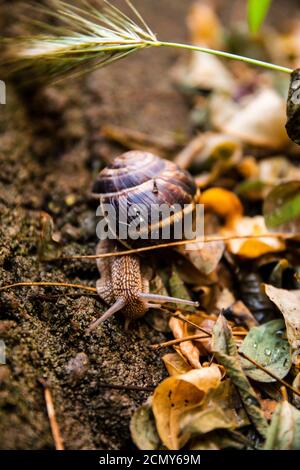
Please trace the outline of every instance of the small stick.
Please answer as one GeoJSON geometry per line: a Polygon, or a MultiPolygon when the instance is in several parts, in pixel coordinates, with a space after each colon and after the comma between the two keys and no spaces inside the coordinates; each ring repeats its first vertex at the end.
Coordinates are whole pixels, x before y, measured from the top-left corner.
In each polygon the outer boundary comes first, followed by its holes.
{"type": "Polygon", "coordinates": [[[179,344],[183,342],[189,341],[191,340],[204,339],[208,338],[208,335],[202,336],[204,335],[197,334],[199,335],[193,335],[182,338],[172,340],[162,343],[155,344],[150,346],[152,349],[157,350],[177,344],[179,344]]]}
{"type": "Polygon", "coordinates": [[[240,351],[237,353],[242,357],[250,362],[258,368],[260,369],[280,383],[285,387],[289,389],[298,396],[300,397],[300,391],[298,391],[292,386],[288,383],[282,379],[278,378],[277,376],[257,362],[244,353],[240,351]]]}
{"type": "Polygon", "coordinates": [[[168,154],[172,151],[178,146],[174,140],[150,135],[146,134],[142,132],[113,125],[104,125],[101,129],[101,134],[108,139],[117,142],[121,144],[125,147],[131,149],[145,150],[145,149],[154,151],[161,150],[164,154],[168,154]]]}
{"type": "Polygon", "coordinates": [[[285,386],[282,386],[280,389],[280,390],[282,397],[283,401],[288,401],[288,396],[287,391],[285,386]]]}
{"type": "Polygon", "coordinates": [[[186,323],[187,323],[206,334],[207,336],[211,336],[211,333],[205,329],[199,326],[195,323],[191,321],[186,318],[180,313],[175,313],[171,315],[171,316],[179,319],[186,323]]]}
{"type": "Polygon", "coordinates": [[[44,386],[44,394],[49,421],[53,438],[55,445],[56,450],[65,450],[64,447],[63,441],[58,424],[56,418],[55,410],[52,397],[50,390],[47,386],[44,386]]]}
{"type": "MultiPolygon", "coordinates": [[[[176,318],[178,318],[184,322],[189,324],[197,329],[198,329],[209,336],[212,336],[212,334],[207,330],[201,327],[195,323],[186,318],[179,312],[180,313],[175,313],[170,315],[176,318]]],[[[249,333],[246,331],[236,331],[238,332],[233,331],[233,335],[236,336],[245,336],[249,333]]]]}
{"type": "Polygon", "coordinates": [[[0,287],[0,291],[3,291],[12,288],[24,286],[42,286],[46,287],[51,286],[64,287],[68,287],[82,289],[91,292],[95,293],[97,292],[96,288],[83,285],[79,284],[68,283],[58,282],[17,282],[19,283],[15,283],[8,285],[7,285],[0,287]]]}
{"type": "Polygon", "coordinates": [[[205,135],[201,134],[200,134],[190,141],[186,147],[176,156],[174,160],[176,164],[180,166],[181,168],[186,169],[190,166],[193,161],[193,160],[197,155],[203,148],[206,140],[205,135]]]}
{"type": "Polygon", "coordinates": [[[156,386],[148,387],[144,387],[132,385],[128,385],[114,384],[100,382],[98,385],[102,388],[108,388],[120,390],[126,390],[139,391],[152,392],[153,390],[156,386]]]}
{"type": "Polygon", "coordinates": [[[300,233],[286,234],[288,233],[268,233],[270,234],[252,235],[244,235],[222,236],[216,236],[198,237],[192,240],[183,240],[155,245],[148,246],[139,248],[113,252],[104,253],[93,255],[80,255],[66,256],[55,258],[48,261],[63,260],[86,259],[94,260],[94,259],[114,257],[115,256],[121,256],[139,253],[161,249],[176,246],[193,244],[202,242],[203,243],[209,243],[222,241],[227,242],[225,241],[244,239],[259,239],[263,238],[288,239],[300,235],[300,233]]]}

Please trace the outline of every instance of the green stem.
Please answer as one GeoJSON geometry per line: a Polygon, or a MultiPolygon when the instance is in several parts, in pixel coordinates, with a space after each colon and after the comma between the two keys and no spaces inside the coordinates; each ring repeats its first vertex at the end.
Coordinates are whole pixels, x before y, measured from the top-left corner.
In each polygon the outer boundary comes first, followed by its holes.
{"type": "Polygon", "coordinates": [[[291,73],[294,71],[290,68],[289,68],[270,63],[250,58],[230,53],[223,51],[216,50],[204,47],[197,46],[179,43],[159,41],[155,42],[149,43],[149,45],[156,46],[171,47],[185,49],[202,52],[230,59],[244,62],[269,69],[287,73],[291,73]]]}

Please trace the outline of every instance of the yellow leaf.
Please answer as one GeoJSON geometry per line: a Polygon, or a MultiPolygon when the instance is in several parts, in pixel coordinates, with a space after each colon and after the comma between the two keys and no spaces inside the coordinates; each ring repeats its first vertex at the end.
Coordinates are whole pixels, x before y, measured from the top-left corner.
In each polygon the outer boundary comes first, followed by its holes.
{"type": "Polygon", "coordinates": [[[168,372],[170,376],[176,375],[183,374],[191,370],[192,368],[183,357],[182,357],[177,353],[168,353],[162,357],[162,359],[168,372]]]}
{"type": "Polygon", "coordinates": [[[190,437],[189,431],[180,436],[180,428],[179,424],[181,416],[188,406],[199,404],[205,397],[208,391],[212,389],[217,388],[221,380],[221,373],[217,365],[213,364],[209,367],[193,370],[181,375],[176,375],[168,378],[159,384],[154,393],[152,406],[157,428],[160,438],[165,446],[171,450],[178,450],[187,442],[190,437]]]}
{"type": "MultiPolygon", "coordinates": [[[[185,341],[179,344],[180,350],[183,356],[186,358],[193,368],[200,368],[201,366],[199,359],[200,357],[200,353],[198,349],[194,344],[193,341],[185,341]]],[[[171,317],[169,324],[175,338],[178,339],[184,338],[187,336],[184,322],[174,317],[171,317]]]]}
{"type": "MultiPolygon", "coordinates": [[[[266,237],[262,238],[233,239],[227,242],[227,248],[231,253],[248,258],[256,258],[264,254],[281,251],[285,249],[285,243],[278,239],[270,237],[270,238],[266,237]]],[[[263,216],[257,216],[253,217],[244,217],[236,218],[226,225],[221,232],[223,236],[247,236],[252,235],[256,237],[263,234],[268,234],[269,232],[265,224],[263,216]]]]}
{"type": "Polygon", "coordinates": [[[205,205],[205,209],[210,209],[217,214],[223,217],[227,220],[231,220],[235,217],[243,215],[243,208],[241,203],[238,197],[232,192],[228,190],[223,188],[215,187],[216,188],[211,188],[203,192],[201,196],[200,202],[205,205]]]}

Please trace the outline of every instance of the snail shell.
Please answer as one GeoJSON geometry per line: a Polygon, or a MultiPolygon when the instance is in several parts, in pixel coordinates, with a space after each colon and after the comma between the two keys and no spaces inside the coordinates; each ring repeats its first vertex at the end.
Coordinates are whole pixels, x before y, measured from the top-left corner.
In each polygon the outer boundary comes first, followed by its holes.
{"type": "MultiPolygon", "coordinates": [[[[170,242],[174,237],[174,224],[181,221],[183,215],[194,210],[197,193],[196,185],[191,175],[186,171],[178,167],[175,163],[161,158],[151,153],[140,151],[129,151],[115,158],[112,164],[102,170],[99,174],[92,188],[92,195],[100,200],[101,205],[108,204],[114,208],[117,220],[125,220],[128,225],[142,215],[139,213],[140,207],[144,219],[148,238],[133,240],[126,239],[120,240],[124,245],[133,247],[162,242],[161,229],[164,224],[170,224],[170,242]],[[175,216],[168,217],[165,221],[161,215],[159,225],[155,227],[158,231],[158,235],[152,239],[150,230],[155,229],[151,224],[151,209],[155,205],[161,205],[166,204],[171,208],[176,204],[177,211],[175,216]],[[137,213],[132,212],[128,215],[129,208],[137,208],[137,213]]],[[[119,233],[117,228],[117,239],[119,233]]]]}

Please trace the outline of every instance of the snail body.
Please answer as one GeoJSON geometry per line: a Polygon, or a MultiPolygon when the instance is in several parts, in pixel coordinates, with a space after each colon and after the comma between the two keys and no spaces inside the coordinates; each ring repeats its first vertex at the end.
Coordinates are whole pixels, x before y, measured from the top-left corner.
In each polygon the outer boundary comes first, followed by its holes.
{"type": "MultiPolygon", "coordinates": [[[[171,240],[175,225],[187,212],[193,212],[198,195],[196,186],[190,174],[173,163],[149,153],[137,151],[131,151],[123,154],[115,159],[113,163],[100,172],[93,186],[92,195],[100,200],[100,206],[107,204],[114,209],[117,218],[128,217],[127,212],[132,207],[137,208],[144,207],[142,213],[148,215],[144,229],[145,238],[132,240],[128,238],[124,239],[104,239],[99,242],[97,248],[97,254],[120,251],[120,242],[127,247],[143,246],[147,243],[151,245],[161,241],[162,228],[169,224],[171,240]],[[160,218],[153,230],[150,219],[151,209],[154,204],[167,204],[171,207],[175,206],[180,209],[169,218],[160,218]],[[156,234],[155,240],[150,236],[156,234]]],[[[157,295],[149,292],[149,282],[151,277],[148,269],[144,266],[139,256],[130,254],[97,259],[97,265],[102,277],[96,283],[97,292],[109,307],[107,311],[89,327],[89,331],[118,311],[122,311],[127,326],[131,320],[142,317],[150,307],[160,307],[163,303],[168,302],[198,305],[197,302],[166,296],[157,295]]],[[[131,218],[126,224],[142,217],[138,211],[131,211],[131,218]]],[[[109,231],[117,238],[118,234],[111,225],[108,219],[109,231]]]]}

